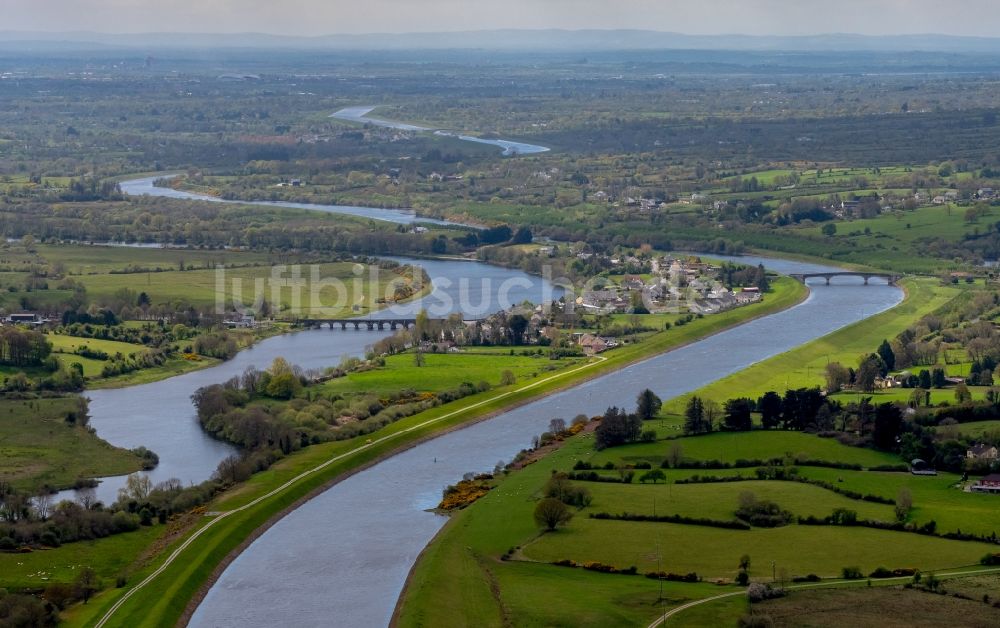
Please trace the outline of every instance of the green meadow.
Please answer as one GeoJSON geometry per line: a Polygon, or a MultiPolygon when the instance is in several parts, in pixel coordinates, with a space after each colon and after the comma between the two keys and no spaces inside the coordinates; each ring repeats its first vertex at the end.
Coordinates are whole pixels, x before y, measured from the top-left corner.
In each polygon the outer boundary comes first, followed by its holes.
{"type": "MultiPolygon", "coordinates": [[[[641,576],[646,571],[695,572],[706,580],[733,580],[742,554],[751,555],[751,579],[771,580],[771,562],[787,578],[812,574],[836,579],[844,566],[857,566],[867,573],[879,566],[936,570],[976,564],[981,556],[997,548],[991,544],[856,527],[787,525],[783,527],[733,530],[697,525],[591,519],[590,513],[674,514],[732,521],[740,493],[750,491],[760,499],[769,499],[798,516],[824,516],[836,508],[850,508],[862,518],[893,521],[893,506],[849,498],[815,485],[775,480],[703,484],[675,484],[675,480],[697,475],[753,475],[754,469],[701,470],[666,470],[667,483],[629,484],[574,482],[592,492],[592,504],[578,511],[564,528],[540,535],[531,514],[552,471],[569,471],[576,461],[625,463],[664,456],[675,443],[682,444],[687,457],[733,459],[730,436],[752,437],[753,445],[743,452],[764,457],[782,457],[790,446],[835,460],[859,460],[858,455],[875,454],[810,435],[776,432],[691,437],[615,448],[595,454],[588,434],[570,438],[561,449],[501,480],[494,490],[468,508],[457,513],[419,559],[397,612],[400,626],[431,626],[455,617],[459,623],[474,621],[479,625],[545,625],[546,607],[524,604],[524,589],[507,584],[529,575],[539,588],[552,592],[554,603],[566,608],[579,607],[591,625],[638,625],[655,619],[658,605],[649,596],[657,583],[641,576]],[[622,569],[636,566],[640,576],[605,575],[548,564],[567,559],[580,564],[596,561],[622,569]],[[816,450],[804,444],[807,438],[823,444],[816,450]],[[459,580],[466,591],[452,598],[459,580]],[[512,560],[498,559],[513,548],[512,560]],[[603,588],[600,579],[617,590],[603,588]],[[789,443],[788,435],[802,441],[789,443]]],[[[957,477],[918,478],[909,474],[799,467],[802,476],[826,480],[840,487],[894,497],[904,485],[913,491],[912,521],[937,520],[939,532],[958,529],[986,533],[1000,528],[1000,519],[993,496],[972,495],[954,487],[957,477]]],[[[670,583],[675,594],[663,604],[669,608],[688,598],[707,597],[732,588],[670,583]]],[[[883,461],[881,453],[866,462],[883,461]]]]}
{"type": "Polygon", "coordinates": [[[67,414],[77,409],[75,398],[53,398],[49,399],[0,400],[0,481],[10,482],[14,487],[23,490],[36,491],[45,486],[58,489],[71,487],[77,479],[130,473],[142,468],[141,460],[129,451],[111,446],[83,427],[66,422],[67,414]]]}
{"type": "Polygon", "coordinates": [[[414,353],[408,352],[385,357],[385,366],[351,373],[344,377],[331,380],[321,385],[322,394],[384,394],[406,390],[418,392],[435,392],[457,387],[466,382],[474,384],[484,381],[493,386],[500,386],[500,377],[503,371],[510,370],[518,381],[526,381],[543,373],[581,362],[582,358],[553,360],[546,355],[533,354],[525,356],[519,349],[512,354],[508,348],[491,351],[471,348],[458,353],[423,353],[423,366],[414,366],[414,353]]]}

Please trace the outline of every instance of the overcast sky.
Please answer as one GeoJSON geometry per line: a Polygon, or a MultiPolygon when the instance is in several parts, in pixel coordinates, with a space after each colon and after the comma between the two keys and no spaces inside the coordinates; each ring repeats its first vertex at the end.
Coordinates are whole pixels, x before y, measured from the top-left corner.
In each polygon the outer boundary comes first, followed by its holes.
{"type": "Polygon", "coordinates": [[[292,35],[471,30],[499,28],[602,28],[635,28],[698,34],[810,34],[840,32],[871,34],[927,33],[992,36],[1000,35],[1000,0],[351,0],[0,0],[0,30],[135,32],[261,32],[292,35]]]}

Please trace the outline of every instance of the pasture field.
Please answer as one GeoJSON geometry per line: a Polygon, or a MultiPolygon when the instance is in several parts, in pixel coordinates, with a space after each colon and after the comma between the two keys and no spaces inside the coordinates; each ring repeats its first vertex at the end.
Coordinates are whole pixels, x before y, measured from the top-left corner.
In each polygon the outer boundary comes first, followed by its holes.
{"type": "Polygon", "coordinates": [[[511,370],[518,382],[527,381],[547,372],[583,362],[583,358],[552,360],[546,355],[533,354],[525,357],[520,350],[515,350],[515,355],[511,355],[509,349],[498,351],[481,351],[477,348],[470,348],[459,353],[423,353],[424,365],[419,367],[414,367],[414,353],[408,352],[385,357],[385,366],[365,371],[353,372],[344,377],[328,381],[319,388],[322,394],[373,394],[382,395],[408,389],[417,392],[435,392],[457,387],[465,382],[475,385],[482,381],[494,386],[500,385],[500,378],[503,370],[511,370]]]}
{"type": "MultiPolygon", "coordinates": [[[[975,230],[982,231],[1000,218],[1000,208],[991,207],[975,221],[970,222],[965,219],[965,208],[950,204],[919,207],[913,210],[895,213],[887,212],[874,218],[837,222],[837,234],[834,238],[852,238],[862,243],[888,239],[894,244],[910,244],[922,238],[935,237],[943,237],[952,240],[957,240],[975,230]]],[[[821,225],[799,228],[797,231],[819,237],[821,225]]]]}
{"type": "MultiPolygon", "coordinates": [[[[147,346],[106,339],[73,337],[61,334],[51,333],[46,336],[53,346],[53,354],[62,365],[68,367],[74,363],[80,363],[89,389],[116,387],[146,383],[214,365],[220,363],[219,359],[199,355],[192,359],[186,359],[175,355],[167,358],[165,364],[109,377],[102,377],[102,369],[117,353],[125,357],[147,351],[147,346]],[[75,352],[82,348],[87,348],[108,354],[109,360],[81,356],[75,352]]],[[[237,338],[242,345],[253,341],[245,335],[237,332],[237,338]]],[[[190,344],[190,340],[182,344],[190,344]]]]}
{"type": "MultiPolygon", "coordinates": [[[[918,567],[926,571],[973,564],[996,546],[982,543],[964,543],[916,535],[861,528],[856,529],[827,526],[810,527],[794,525],[779,529],[734,531],[698,526],[585,519],[581,512],[579,518],[559,534],[548,534],[526,547],[523,552],[527,559],[548,562],[570,559],[580,563],[595,561],[613,565],[621,569],[636,565],[641,573],[655,571],[658,563],[665,564],[676,573],[696,572],[707,578],[735,578],[740,557],[745,554],[774,562],[794,577],[815,574],[825,578],[838,578],[844,566],[859,566],[866,574],[881,565],[895,567],[918,567]],[[662,558],[655,550],[662,547],[662,558]]],[[[751,577],[771,579],[765,569],[758,568],[757,572],[751,571],[751,577]]]]}
{"type": "Polygon", "coordinates": [[[0,480],[12,483],[16,488],[24,490],[38,490],[45,486],[57,489],[71,487],[77,479],[131,473],[142,468],[141,459],[126,450],[114,447],[79,425],[71,425],[66,420],[67,413],[77,411],[76,398],[50,398],[52,399],[0,400],[0,480]]]}
{"type": "Polygon", "coordinates": [[[988,432],[995,432],[1000,430],[1000,420],[991,420],[989,421],[981,421],[964,423],[957,426],[958,431],[964,436],[978,437],[988,432]]]}
{"type": "MultiPolygon", "coordinates": [[[[730,463],[740,460],[763,460],[790,455],[802,459],[858,464],[864,467],[898,463],[898,458],[890,454],[873,450],[845,446],[833,439],[821,438],[803,432],[781,431],[753,431],[749,432],[718,432],[702,436],[671,439],[670,446],[678,444],[685,459],[704,460],[717,460],[730,463]]],[[[651,443],[636,443],[624,448],[613,448],[591,453],[586,459],[595,465],[621,461],[632,464],[647,461],[657,466],[664,460],[670,447],[661,441],[651,443]]],[[[654,420],[646,424],[655,427],[659,422],[654,420]]]]}
{"type": "MultiPolygon", "coordinates": [[[[830,628],[847,625],[861,626],[876,625],[888,628],[935,628],[946,625],[960,625],[972,628],[986,628],[1000,624],[1000,610],[978,599],[964,599],[895,587],[874,587],[870,589],[862,588],[797,591],[782,599],[766,601],[755,606],[755,612],[770,617],[774,626],[782,628],[806,625],[816,628],[830,628]]],[[[961,579],[946,581],[944,586],[949,591],[962,587],[961,579]]],[[[992,597],[996,595],[998,581],[993,577],[992,597]]]]}
{"type": "Polygon", "coordinates": [[[91,567],[106,584],[113,584],[118,575],[129,574],[143,550],[163,535],[167,529],[164,525],[142,526],[136,531],[112,535],[101,539],[72,542],[54,549],[45,549],[16,554],[0,553],[0,569],[4,575],[3,585],[12,590],[40,588],[53,583],[72,583],[76,577],[79,569],[85,566],[91,567]]]}
{"type": "MultiPolygon", "coordinates": [[[[656,468],[672,448],[680,445],[685,461],[781,458],[787,456],[871,466],[901,463],[897,456],[843,445],[834,440],[798,432],[758,431],[675,438],[594,451],[592,435],[584,434],[568,439],[560,449],[500,480],[490,493],[453,517],[419,559],[397,611],[399,626],[425,626],[456,617],[483,625],[545,625],[545,606],[524,603],[529,594],[514,578],[530,578],[537,589],[552,591],[553,603],[567,609],[569,619],[578,605],[593,625],[635,625],[654,620],[657,604],[651,603],[645,571],[696,572],[703,578],[733,581],[742,554],[751,556],[750,578],[767,581],[778,572],[786,578],[815,574],[825,579],[839,579],[842,567],[858,566],[866,575],[877,567],[920,569],[925,572],[975,565],[984,554],[997,551],[997,545],[862,527],[788,525],[783,527],[736,530],[701,525],[595,519],[590,514],[678,515],[726,521],[734,520],[740,494],[746,490],[799,516],[825,517],[838,507],[854,510],[860,519],[894,522],[893,505],[855,499],[816,485],[789,481],[757,480],[717,483],[675,483],[695,475],[755,477],[755,469],[664,469],[666,482],[639,484],[640,468],[631,484],[574,481],[591,492],[592,501],[564,527],[552,533],[539,533],[531,514],[552,471],[569,472],[579,461],[598,467],[649,462],[656,468]],[[593,561],[623,569],[635,566],[640,576],[595,573],[550,564],[569,559],[580,565],[593,561]],[[613,587],[625,587],[631,595],[611,594],[591,581],[601,578],[613,587]],[[462,581],[466,593],[450,598],[457,593],[448,582],[462,581]],[[624,620],[622,614],[632,612],[640,616],[624,620]]],[[[905,488],[912,494],[913,507],[905,520],[919,525],[935,520],[938,533],[959,531],[987,536],[1000,530],[1000,511],[995,496],[963,492],[959,476],[945,473],[930,478],[902,472],[859,471],[799,465],[798,472],[805,479],[822,481],[839,489],[893,499],[905,488]]],[[[730,623],[746,608],[742,597],[693,608],[666,625],[702,625],[720,614],[730,623]]],[[[673,582],[690,597],[709,596],[728,590],[717,587],[706,593],[673,582]]],[[[598,472],[605,477],[619,477],[615,470],[598,472]]],[[[646,423],[663,431],[660,419],[646,423]]],[[[673,596],[664,606],[677,605],[673,596]]]]}
{"type": "Polygon", "coordinates": [[[302,266],[300,272],[304,282],[301,289],[294,290],[284,283],[295,279],[292,268],[261,266],[227,269],[222,277],[215,269],[118,274],[86,275],[79,278],[90,296],[99,300],[109,298],[122,289],[147,292],[154,304],[183,302],[202,307],[211,307],[217,303],[220,280],[226,309],[231,309],[236,301],[250,307],[259,292],[275,309],[277,317],[335,318],[365,314],[379,309],[377,298],[392,298],[395,284],[410,284],[407,279],[388,270],[379,270],[376,282],[368,282],[367,267],[359,279],[352,262],[337,262],[302,266]],[[314,271],[317,282],[311,282],[314,271]],[[323,281],[332,284],[324,287],[323,281]]]}

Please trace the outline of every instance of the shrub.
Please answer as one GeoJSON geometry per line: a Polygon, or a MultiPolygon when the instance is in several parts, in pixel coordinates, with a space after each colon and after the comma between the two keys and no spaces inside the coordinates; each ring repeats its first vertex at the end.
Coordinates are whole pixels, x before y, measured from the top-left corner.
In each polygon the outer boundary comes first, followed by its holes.
{"type": "Polygon", "coordinates": [[[884,578],[893,577],[893,572],[885,567],[879,566],[873,571],[869,574],[869,577],[874,578],[884,578]]]}
{"type": "Polygon", "coordinates": [[[792,513],[786,510],[782,510],[776,503],[765,500],[758,500],[752,493],[744,492],[740,497],[740,504],[735,514],[737,518],[748,523],[753,526],[770,528],[783,526],[789,524],[793,519],[792,513]]]}
{"type": "Polygon", "coordinates": [[[747,589],[747,597],[752,602],[758,602],[770,599],[781,597],[785,595],[784,590],[764,583],[751,583],[747,589]]]}
{"type": "Polygon", "coordinates": [[[659,469],[654,469],[648,471],[641,475],[639,479],[641,483],[646,483],[647,481],[651,481],[655,484],[659,481],[665,481],[666,477],[663,471],[659,469]]]}
{"type": "Polygon", "coordinates": [[[554,531],[558,526],[567,524],[572,518],[572,514],[567,506],[561,501],[554,498],[548,497],[541,500],[536,506],[533,513],[534,520],[538,526],[550,531],[554,531]]]}
{"type": "MultiPolygon", "coordinates": [[[[987,566],[1000,565],[1000,553],[990,553],[983,556],[980,560],[980,564],[987,566]]],[[[0,543],[2,543],[2,539],[0,539],[0,543]]]]}
{"type": "Polygon", "coordinates": [[[644,577],[659,580],[694,583],[701,580],[697,573],[693,572],[686,574],[677,574],[670,572],[647,572],[644,577]]]}
{"type": "Polygon", "coordinates": [[[557,499],[565,504],[573,506],[582,507],[588,506],[591,503],[592,497],[589,490],[584,487],[574,485],[567,474],[561,473],[556,473],[551,476],[544,489],[544,496],[557,499]]]}
{"type": "Polygon", "coordinates": [[[671,515],[647,515],[627,513],[613,514],[604,512],[590,514],[591,519],[648,522],[659,522],[705,526],[736,530],[750,530],[750,526],[740,521],[734,520],[719,520],[704,518],[689,517],[677,514],[671,515]]]}
{"type": "Polygon", "coordinates": [[[47,530],[41,534],[39,538],[40,543],[45,546],[54,548],[59,547],[60,543],[59,539],[55,533],[51,530],[47,530]]]}
{"type": "Polygon", "coordinates": [[[851,580],[854,579],[860,579],[864,577],[859,567],[853,566],[843,567],[841,571],[842,578],[851,580]]]}

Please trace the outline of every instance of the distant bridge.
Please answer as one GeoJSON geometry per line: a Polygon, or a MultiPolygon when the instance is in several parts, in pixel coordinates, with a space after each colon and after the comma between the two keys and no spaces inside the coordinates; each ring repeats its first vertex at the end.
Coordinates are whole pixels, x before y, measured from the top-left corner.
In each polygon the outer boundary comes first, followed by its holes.
{"type": "Polygon", "coordinates": [[[341,330],[347,330],[350,325],[356,330],[366,329],[371,330],[383,330],[387,328],[392,330],[409,328],[415,326],[416,322],[415,318],[400,318],[370,319],[356,318],[354,319],[301,319],[296,322],[299,326],[317,328],[325,326],[332,330],[339,326],[341,330]]]}
{"type": "Polygon", "coordinates": [[[877,278],[885,279],[888,285],[893,286],[903,277],[898,274],[887,273],[869,272],[837,271],[839,272],[826,272],[790,274],[790,276],[804,284],[809,278],[822,278],[826,280],[826,284],[830,285],[832,277],[862,277],[865,285],[868,285],[870,278],[877,278]]]}

